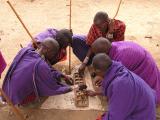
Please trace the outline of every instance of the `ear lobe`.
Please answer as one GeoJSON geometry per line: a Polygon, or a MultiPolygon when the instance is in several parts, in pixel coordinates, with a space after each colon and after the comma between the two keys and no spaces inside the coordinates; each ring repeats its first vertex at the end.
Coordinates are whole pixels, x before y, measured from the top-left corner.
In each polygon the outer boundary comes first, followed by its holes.
{"type": "Polygon", "coordinates": [[[47,49],[43,47],[42,51],[44,55],[46,55],[48,51],[47,50],[47,49]]]}
{"type": "Polygon", "coordinates": [[[94,70],[94,71],[96,75],[100,75],[101,71],[97,69],[94,70]]]}
{"type": "Polygon", "coordinates": [[[90,48],[91,52],[94,52],[92,45],[90,48]]]}
{"type": "Polygon", "coordinates": [[[70,31],[70,32],[73,37],[73,32],[71,28],[70,31]]]}

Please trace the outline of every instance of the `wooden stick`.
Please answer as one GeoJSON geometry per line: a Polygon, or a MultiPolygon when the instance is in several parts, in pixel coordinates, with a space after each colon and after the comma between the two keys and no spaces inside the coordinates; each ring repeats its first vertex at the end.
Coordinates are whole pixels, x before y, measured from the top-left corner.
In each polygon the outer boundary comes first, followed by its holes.
{"type": "Polygon", "coordinates": [[[20,47],[23,48],[23,46],[24,45],[20,44],[20,47]]]}
{"type": "MultiPolygon", "coordinates": [[[[72,22],[72,0],[70,0],[69,3],[70,4],[65,6],[69,6],[69,29],[72,30],[72,24],[71,26],[72,22]]],[[[71,47],[69,45],[69,74],[71,74],[71,47]]]]}
{"type": "MultiPolygon", "coordinates": [[[[72,20],[71,22],[72,18],[71,20],[72,14],[72,0],[70,0],[70,4],[69,7],[70,5],[69,9],[70,8],[69,21],[69,28],[71,31],[72,27],[71,24],[72,20]]],[[[69,45],[69,74],[71,74],[71,47],[69,45]]]]}
{"type": "Polygon", "coordinates": [[[22,113],[20,113],[20,111],[16,108],[8,97],[0,87],[0,91],[2,95],[5,99],[8,104],[12,109],[15,114],[19,119],[20,120],[25,120],[25,119],[22,113]]]}
{"type": "Polygon", "coordinates": [[[10,7],[15,14],[18,19],[23,27],[26,31],[28,35],[29,35],[31,39],[33,44],[34,44],[38,47],[37,43],[36,42],[31,34],[27,28],[18,14],[12,5],[9,0],[7,2],[10,7]]]}
{"type": "Polygon", "coordinates": [[[122,1],[123,0],[120,0],[116,13],[114,17],[113,18],[114,20],[115,18],[118,14],[122,1]]]}

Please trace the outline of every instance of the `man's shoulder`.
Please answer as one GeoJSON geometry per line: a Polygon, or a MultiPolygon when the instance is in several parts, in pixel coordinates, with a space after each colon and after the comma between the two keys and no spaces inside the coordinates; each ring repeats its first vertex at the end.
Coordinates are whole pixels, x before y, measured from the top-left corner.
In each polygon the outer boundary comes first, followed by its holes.
{"type": "Polygon", "coordinates": [[[46,31],[53,32],[57,32],[58,30],[54,28],[47,28],[46,31]]]}
{"type": "Polygon", "coordinates": [[[121,20],[115,19],[114,18],[114,22],[117,23],[121,24],[125,24],[125,22],[121,20]]]}
{"type": "Polygon", "coordinates": [[[55,38],[56,35],[58,30],[53,28],[47,28],[47,29],[39,33],[35,36],[35,38],[38,42],[42,42],[45,38],[51,37],[55,38]]]}
{"type": "MultiPolygon", "coordinates": [[[[87,36],[86,35],[74,34],[72,37],[73,40],[82,40],[85,41],[87,36]]],[[[74,42],[75,41],[73,41],[73,42],[74,42]]]]}
{"type": "Polygon", "coordinates": [[[32,51],[34,51],[34,48],[30,47],[25,47],[23,48],[19,51],[15,57],[15,58],[19,58],[20,59],[32,51]]]}
{"type": "Polygon", "coordinates": [[[132,41],[120,41],[116,42],[112,42],[112,45],[117,47],[120,48],[126,48],[129,49],[127,48],[134,49],[139,48],[140,50],[140,48],[143,49],[145,49],[143,47],[132,41]]]}
{"type": "Polygon", "coordinates": [[[133,77],[130,73],[129,75],[128,69],[127,72],[123,73],[121,74],[123,75],[118,75],[114,80],[112,84],[113,84],[113,88],[116,89],[121,89],[122,88],[128,90],[133,86],[132,83],[133,81],[132,76],[134,79],[134,75],[133,77]]]}
{"type": "Polygon", "coordinates": [[[57,32],[58,30],[54,28],[48,27],[50,28],[47,28],[40,33],[52,32],[57,32]]]}
{"type": "Polygon", "coordinates": [[[124,26],[125,28],[126,25],[124,24],[126,23],[120,20],[116,19],[114,20],[114,24],[118,30],[119,27],[123,27],[124,26]]]}
{"type": "Polygon", "coordinates": [[[43,58],[39,58],[39,60],[37,62],[38,68],[41,70],[46,70],[46,69],[50,70],[50,68],[51,68],[48,64],[43,58]]]}
{"type": "Polygon", "coordinates": [[[19,51],[14,60],[18,61],[23,60],[24,60],[24,62],[32,63],[36,63],[38,61],[42,60],[41,56],[36,52],[34,48],[30,47],[27,47],[23,48],[19,51]]]}

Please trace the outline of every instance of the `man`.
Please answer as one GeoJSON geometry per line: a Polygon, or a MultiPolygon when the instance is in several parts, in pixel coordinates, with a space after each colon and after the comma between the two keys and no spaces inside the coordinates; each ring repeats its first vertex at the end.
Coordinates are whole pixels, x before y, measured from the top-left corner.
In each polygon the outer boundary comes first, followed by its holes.
{"type": "MultiPolygon", "coordinates": [[[[52,65],[62,60],[65,60],[66,54],[66,50],[67,46],[71,46],[73,50],[73,53],[77,56],[80,61],[83,61],[85,59],[87,52],[89,48],[89,47],[86,43],[86,36],[84,35],[74,35],[73,36],[72,31],[71,31],[67,29],[63,29],[59,30],[59,31],[53,28],[49,28],[43,32],[40,33],[33,38],[36,40],[36,41],[39,46],[41,42],[46,38],[52,38],[57,40],[60,45],[60,47],[59,54],[55,57],[58,59],[53,59],[55,60],[51,62],[52,65]]],[[[37,45],[36,47],[35,45],[30,43],[29,46],[31,46],[37,49],[37,45]]]]}
{"type": "Polygon", "coordinates": [[[14,105],[18,104],[22,105],[30,103],[36,101],[40,99],[40,97],[47,96],[56,95],[66,93],[72,90],[69,86],[61,84],[59,80],[59,79],[64,78],[67,82],[70,79],[58,71],[54,70],[51,66],[50,64],[50,60],[53,60],[57,54],[59,50],[59,45],[57,41],[51,38],[48,38],[41,42],[41,43],[38,50],[36,51],[31,47],[23,48],[17,55],[14,59],[8,71],[3,83],[3,89],[7,96],[10,98],[14,105]]]}
{"type": "Polygon", "coordinates": [[[96,39],[100,37],[104,37],[110,40],[111,42],[116,41],[123,41],[125,36],[124,37],[125,31],[125,26],[124,22],[123,22],[119,20],[109,18],[107,13],[105,12],[97,12],[95,16],[93,21],[93,25],[91,27],[87,36],[86,44],[91,45],[96,39]]]}
{"type": "MultiPolygon", "coordinates": [[[[62,61],[66,59],[67,54],[66,50],[67,46],[71,43],[72,38],[72,34],[73,35],[71,30],[65,29],[58,30],[53,28],[49,28],[43,32],[40,33],[33,38],[37,41],[38,46],[41,42],[43,42],[44,39],[49,38],[49,37],[54,39],[59,43],[60,47],[59,51],[56,57],[57,58],[53,60],[55,61],[50,61],[53,63],[51,63],[52,65],[60,61],[62,61]]],[[[35,48],[37,48],[37,46],[33,45],[32,46],[35,48]]],[[[30,43],[29,46],[31,46],[31,45],[30,43]]]]}
{"type": "MultiPolygon", "coordinates": [[[[110,40],[111,42],[122,41],[124,40],[125,29],[126,27],[124,23],[125,22],[123,22],[119,20],[109,18],[107,13],[105,12],[97,12],[94,18],[93,23],[93,24],[90,29],[86,39],[86,44],[89,46],[91,46],[94,41],[98,38],[100,37],[104,37],[110,40]]],[[[79,69],[79,72],[82,73],[83,73],[86,66],[86,64],[90,64],[88,62],[92,56],[93,54],[91,50],[89,48],[85,58],[82,63],[79,69]]]]}
{"type": "MultiPolygon", "coordinates": [[[[156,108],[154,91],[138,76],[130,71],[120,63],[118,62],[113,61],[104,53],[98,53],[93,59],[93,66],[97,75],[102,78],[102,87],[103,95],[108,97],[109,102],[108,113],[106,113],[96,120],[156,120],[155,115],[156,117],[156,108]]],[[[89,91],[88,95],[90,95],[91,91],[89,91]]]]}
{"type": "Polygon", "coordinates": [[[1,50],[0,53],[0,77],[1,79],[1,75],[4,70],[6,67],[6,63],[2,55],[1,50]]]}
{"type": "Polygon", "coordinates": [[[93,53],[97,54],[98,53],[104,53],[108,54],[111,59],[117,61],[119,61],[126,67],[131,71],[135,73],[141,77],[150,87],[156,91],[158,103],[160,103],[160,72],[157,65],[156,65],[155,61],[152,57],[149,52],[142,47],[137,44],[136,43],[127,41],[115,42],[110,43],[106,38],[101,38],[103,37],[99,38],[98,38],[91,46],[93,53]]]}

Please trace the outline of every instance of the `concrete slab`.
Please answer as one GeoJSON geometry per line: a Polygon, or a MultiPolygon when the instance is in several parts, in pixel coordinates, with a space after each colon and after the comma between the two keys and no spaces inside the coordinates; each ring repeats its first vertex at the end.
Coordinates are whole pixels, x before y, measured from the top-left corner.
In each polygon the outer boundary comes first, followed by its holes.
{"type": "MultiPolygon", "coordinates": [[[[97,97],[89,97],[89,106],[87,107],[76,107],[75,104],[74,97],[74,93],[72,90],[72,92],[65,94],[53,96],[50,97],[42,104],[41,109],[57,109],[66,110],[64,109],[69,110],[97,110],[104,111],[103,106],[102,106],[100,98],[96,96],[97,97]]],[[[93,90],[94,90],[93,87],[90,74],[88,69],[86,69],[85,73],[85,77],[86,83],[88,87],[88,89],[93,90]]],[[[78,67],[79,66],[76,66],[73,71],[72,73],[76,71],[78,67]]]]}

